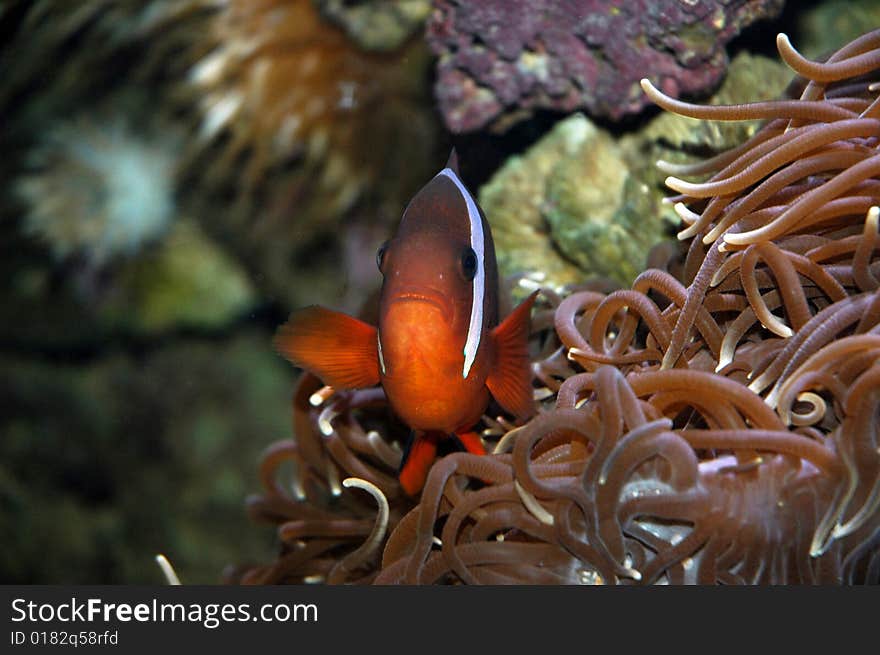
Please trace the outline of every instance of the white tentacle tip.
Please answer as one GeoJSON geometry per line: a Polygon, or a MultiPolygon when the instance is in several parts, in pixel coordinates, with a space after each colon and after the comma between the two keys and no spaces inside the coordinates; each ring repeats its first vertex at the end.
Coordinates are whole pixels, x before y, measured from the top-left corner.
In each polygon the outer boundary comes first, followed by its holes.
{"type": "Polygon", "coordinates": [[[164,554],[158,553],[160,554],[155,555],[155,560],[160,568],[168,584],[174,586],[180,586],[181,582],[173,567],[170,562],[164,554]]]}

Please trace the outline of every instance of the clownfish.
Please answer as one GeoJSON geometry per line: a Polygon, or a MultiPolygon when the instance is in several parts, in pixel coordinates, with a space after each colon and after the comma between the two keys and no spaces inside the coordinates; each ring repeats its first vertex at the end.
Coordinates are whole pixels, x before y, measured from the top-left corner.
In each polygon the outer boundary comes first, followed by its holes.
{"type": "Polygon", "coordinates": [[[413,496],[421,490],[440,443],[451,438],[454,445],[475,454],[486,454],[480,436],[471,430],[485,412],[491,396],[506,410],[522,420],[534,414],[532,372],[528,350],[530,313],[537,291],[525,300],[502,322],[498,324],[498,275],[492,234],[485,216],[459,176],[455,151],[444,168],[413,197],[405,210],[395,237],[382,245],[377,252],[377,265],[384,278],[380,294],[378,327],[317,305],[294,311],[273,339],[276,350],[294,365],[312,373],[333,389],[365,388],[381,384],[393,411],[413,432],[404,452],[398,479],[405,492],[413,496]]]}

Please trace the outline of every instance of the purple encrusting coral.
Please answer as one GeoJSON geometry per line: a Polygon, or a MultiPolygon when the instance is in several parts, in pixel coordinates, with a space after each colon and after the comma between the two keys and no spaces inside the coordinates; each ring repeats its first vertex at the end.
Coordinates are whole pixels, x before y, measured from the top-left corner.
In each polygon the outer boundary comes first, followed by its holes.
{"type": "Polygon", "coordinates": [[[648,102],[638,83],[647,73],[666,94],[676,97],[708,90],[722,78],[728,62],[724,45],[750,23],[779,14],[785,0],[476,0],[434,0],[434,10],[427,26],[427,36],[433,50],[439,56],[436,94],[448,128],[456,133],[479,129],[500,116],[509,115],[515,120],[518,111],[545,108],[569,112],[578,109],[616,120],[645,108],[648,102]]]}

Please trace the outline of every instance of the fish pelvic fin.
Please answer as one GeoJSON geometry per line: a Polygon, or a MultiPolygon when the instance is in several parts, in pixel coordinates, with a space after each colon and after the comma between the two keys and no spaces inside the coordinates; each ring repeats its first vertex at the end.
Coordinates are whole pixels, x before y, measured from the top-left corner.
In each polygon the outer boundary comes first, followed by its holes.
{"type": "Polygon", "coordinates": [[[503,408],[521,419],[527,419],[535,413],[532,382],[533,375],[528,348],[528,342],[530,327],[530,312],[539,291],[535,291],[514,309],[508,317],[492,331],[491,337],[494,341],[496,357],[494,365],[487,378],[486,384],[492,395],[503,408]]]}
{"type": "Polygon", "coordinates": [[[468,431],[466,432],[460,432],[455,434],[455,437],[466,452],[478,455],[486,455],[486,450],[479,433],[472,431],[468,431]]]}
{"type": "Polygon", "coordinates": [[[423,434],[413,433],[403,456],[398,478],[402,488],[410,496],[415,496],[422,490],[431,467],[437,455],[438,440],[437,435],[430,433],[423,434]]]}
{"type": "Polygon", "coordinates": [[[364,388],[376,385],[380,382],[377,332],[376,328],[350,316],[318,306],[310,306],[292,313],[287,322],[279,328],[273,340],[273,345],[279,353],[293,364],[319,377],[325,384],[338,389],[364,388]]]}

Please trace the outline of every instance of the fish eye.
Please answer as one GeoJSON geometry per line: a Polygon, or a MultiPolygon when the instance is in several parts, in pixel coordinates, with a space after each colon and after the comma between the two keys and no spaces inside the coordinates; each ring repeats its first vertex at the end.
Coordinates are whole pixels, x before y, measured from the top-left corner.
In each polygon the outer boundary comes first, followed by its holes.
{"type": "Polygon", "coordinates": [[[472,248],[468,247],[463,252],[461,258],[461,266],[464,277],[469,281],[473,280],[477,272],[477,258],[476,254],[472,248]]]}
{"type": "Polygon", "coordinates": [[[385,256],[388,246],[389,241],[385,241],[385,242],[381,244],[376,253],[376,259],[377,267],[381,273],[382,272],[384,261],[385,256]]]}

